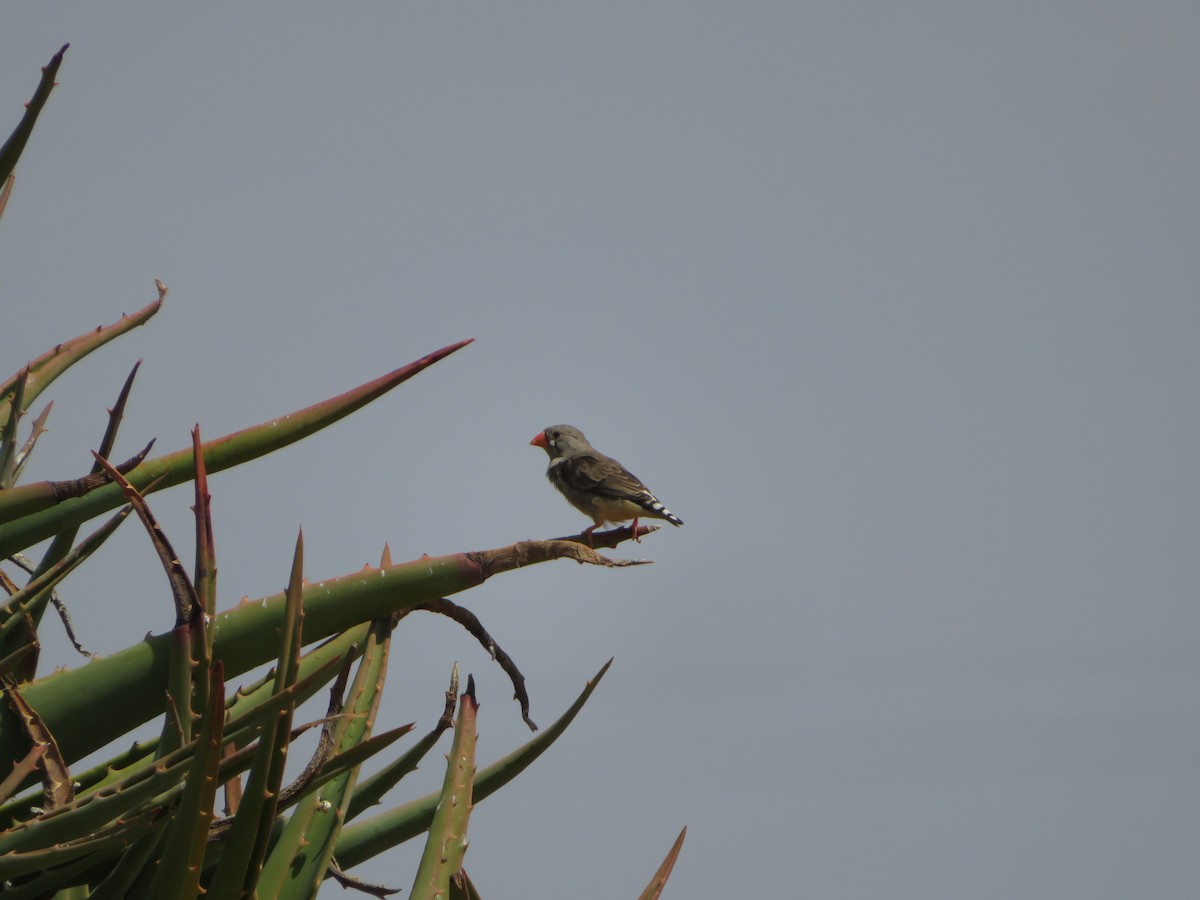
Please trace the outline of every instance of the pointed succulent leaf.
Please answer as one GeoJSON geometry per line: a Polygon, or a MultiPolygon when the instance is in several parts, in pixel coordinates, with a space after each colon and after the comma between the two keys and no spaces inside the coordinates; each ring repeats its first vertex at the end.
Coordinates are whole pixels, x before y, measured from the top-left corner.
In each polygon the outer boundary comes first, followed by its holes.
{"type": "MultiPolygon", "coordinates": [[[[235,898],[254,893],[267,851],[276,815],[287,755],[290,729],[294,709],[294,704],[284,709],[279,717],[267,723],[258,745],[248,781],[218,864],[209,885],[208,894],[213,898],[235,898]]],[[[300,652],[303,624],[302,588],[303,584],[303,533],[297,539],[288,587],[285,593],[285,615],[280,641],[280,658],[276,667],[272,688],[277,693],[294,688],[300,669],[300,652]]]]}
{"type": "Polygon", "coordinates": [[[416,770],[420,762],[435,745],[440,737],[449,726],[440,724],[420,739],[412,748],[392,762],[386,764],[377,772],[361,781],[356,787],[347,810],[347,821],[352,820],[381,801],[383,796],[397,784],[405,776],[416,770]]]}
{"type": "Polygon", "coordinates": [[[195,898],[200,892],[200,877],[207,841],[208,829],[213,817],[213,803],[218,783],[217,776],[221,759],[221,748],[224,717],[224,686],[221,664],[219,660],[211,668],[209,692],[211,704],[203,723],[181,796],[173,811],[164,839],[164,851],[157,864],[151,891],[154,896],[164,897],[195,898]]]}
{"type": "Polygon", "coordinates": [[[475,694],[473,677],[468,676],[468,686],[460,701],[458,717],[439,802],[429,829],[425,848],[419,863],[411,894],[414,900],[438,900],[449,894],[451,878],[460,871],[467,846],[467,829],[472,803],[472,789],[475,772],[476,725],[478,705],[475,694]]]}
{"type": "MultiPolygon", "coordinates": [[[[193,429],[193,457],[195,465],[194,491],[195,497],[196,548],[195,569],[192,581],[199,606],[198,611],[208,623],[216,611],[216,581],[217,571],[215,545],[211,512],[211,498],[208,489],[199,425],[193,429]]],[[[213,629],[206,627],[199,632],[203,639],[197,642],[193,649],[194,657],[199,660],[202,669],[207,669],[211,661],[213,629]]]]}
{"type": "Polygon", "coordinates": [[[87,881],[95,886],[87,896],[87,900],[130,900],[134,886],[156,859],[161,845],[161,834],[153,832],[144,836],[125,850],[117,860],[106,860],[105,868],[91,874],[87,881]]]}
{"type": "MultiPolygon", "coordinates": [[[[28,364],[29,376],[25,400],[26,405],[31,404],[56,378],[81,359],[115,338],[143,324],[160,310],[167,291],[160,283],[158,299],[133,313],[124,315],[115,323],[94,329],[57,345],[28,364]]],[[[15,390],[18,375],[14,375],[0,385],[0,399],[5,405],[0,407],[0,424],[6,423],[10,414],[6,404],[15,390]]]]}
{"type": "Polygon", "coordinates": [[[304,786],[304,793],[310,793],[362,764],[383,751],[412,731],[414,726],[410,723],[367,738],[344,751],[336,752],[325,761],[320,769],[320,773],[304,786]]]}
{"type": "MultiPolygon", "coordinates": [[[[108,856],[121,850],[139,836],[153,829],[161,813],[161,809],[147,809],[97,829],[80,837],[45,847],[0,855],[0,880],[7,881],[21,876],[54,868],[86,856],[98,854],[108,856]]],[[[10,896],[7,889],[3,891],[5,898],[10,896]]]]}
{"type": "Polygon", "coordinates": [[[0,216],[2,216],[10,197],[15,180],[15,175],[11,173],[0,184],[0,216]]]}
{"type": "MultiPolygon", "coordinates": [[[[334,579],[304,585],[305,641],[316,640],[338,633],[365,620],[379,618],[478,585],[495,574],[553,559],[569,559],[604,566],[618,566],[626,561],[606,558],[578,542],[556,541],[525,541],[505,548],[421,559],[384,569],[365,569],[334,579]]],[[[168,635],[152,636],[127,649],[92,661],[79,669],[58,671],[26,686],[26,695],[54,732],[68,762],[93,751],[162,711],[168,658],[163,645],[168,635]],[[120,696],[121,702],[114,707],[106,698],[120,696]]],[[[262,639],[279,627],[284,611],[284,598],[282,594],[247,602],[216,616],[214,655],[223,659],[228,679],[270,660],[272,643],[262,639]]],[[[19,758],[28,750],[0,707],[0,757],[19,758]]]]}
{"type": "Polygon", "coordinates": [[[672,871],[682,847],[687,831],[686,825],[681,831],[669,852],[646,888],[640,896],[639,900],[658,900],[672,871]]]}
{"type": "Polygon", "coordinates": [[[11,396],[7,398],[8,404],[7,418],[0,429],[0,490],[6,490],[12,487],[13,478],[17,462],[17,434],[19,422],[27,408],[26,393],[30,372],[29,368],[25,367],[17,375],[17,379],[11,396]]]}
{"type": "Polygon", "coordinates": [[[124,787],[87,796],[29,821],[20,823],[0,834],[0,875],[4,870],[3,860],[6,854],[41,849],[80,840],[140,811],[144,811],[147,803],[180,782],[186,773],[188,759],[177,757],[174,765],[157,767],[148,774],[137,778],[124,787]]]}
{"type": "MultiPolygon", "coordinates": [[[[227,706],[232,721],[226,728],[226,742],[234,741],[238,743],[253,736],[253,729],[258,727],[259,711],[266,710],[266,716],[278,715],[279,703],[298,705],[315,695],[336,672],[340,661],[350,655],[355,654],[365,641],[370,623],[365,623],[311,650],[301,658],[296,684],[287,691],[287,701],[281,699],[274,691],[274,673],[246,690],[237,692],[227,706]]],[[[105,762],[75,774],[76,781],[80,783],[79,793],[87,793],[117,782],[138,769],[151,765],[158,754],[159,738],[137,744],[105,762]]],[[[0,808],[0,829],[9,827],[13,822],[30,817],[29,809],[40,802],[40,792],[36,795],[26,795],[0,808]]]]}
{"type": "MultiPolygon", "coordinates": [[[[332,856],[359,767],[353,766],[303,797],[271,851],[258,886],[260,895],[278,897],[282,900],[302,900],[313,895],[323,879],[332,856]]],[[[351,689],[342,706],[342,714],[333,719],[328,729],[329,742],[335,753],[349,753],[369,737],[382,692],[394,619],[390,616],[374,621],[351,689]]]]}
{"type": "Polygon", "coordinates": [[[11,483],[15,484],[19,479],[21,474],[33,451],[40,436],[46,432],[45,424],[53,407],[53,402],[46,405],[40,414],[36,416],[32,424],[30,434],[16,457],[11,483]]]}
{"type": "MultiPolygon", "coordinates": [[[[211,474],[252,460],[302,439],[359,409],[419,372],[471,342],[467,339],[443,348],[401,368],[335,397],[301,410],[204,443],[203,447],[207,471],[211,474]]],[[[75,526],[120,504],[122,496],[120,486],[109,484],[87,494],[14,520],[0,512],[0,558],[18,552],[67,528],[75,526]]],[[[191,480],[193,448],[188,447],[170,454],[146,461],[130,474],[130,481],[140,491],[160,490],[191,480]]],[[[0,494],[1,511],[4,495],[0,494]]]]}
{"type": "Polygon", "coordinates": [[[12,173],[33,129],[35,123],[56,84],[55,79],[69,44],[64,44],[52,58],[49,64],[42,68],[42,76],[34,95],[26,105],[25,113],[14,131],[0,148],[0,181],[6,181],[12,173]]]}
{"type": "MultiPolygon", "coordinates": [[[[151,803],[166,806],[178,792],[199,743],[196,739],[173,752],[155,760],[152,765],[138,765],[118,779],[106,781],[99,789],[77,796],[73,801],[27,821],[17,822],[0,833],[0,854],[74,840],[151,803]]],[[[226,740],[248,745],[255,738],[265,722],[280,715],[281,711],[295,702],[294,687],[273,696],[270,701],[231,719],[224,728],[226,740]]],[[[219,777],[223,780],[249,767],[253,759],[253,746],[220,759],[219,777]]]]}
{"type": "MultiPolygon", "coordinates": [[[[77,858],[50,868],[38,868],[31,870],[30,874],[10,880],[3,890],[4,900],[42,900],[51,896],[58,900],[75,900],[76,894],[71,894],[71,890],[79,891],[78,885],[86,883],[92,875],[102,867],[111,864],[122,855],[121,847],[109,848],[100,843],[92,850],[77,858]]],[[[133,845],[138,844],[143,838],[132,832],[127,839],[133,845]]],[[[96,895],[88,894],[88,900],[96,895]]]]}
{"type": "MultiPolygon", "coordinates": [[[[134,365],[126,379],[114,405],[109,411],[109,421],[97,452],[98,456],[106,459],[111,457],[116,438],[136,373],[140,367],[141,359],[134,365]]],[[[71,548],[78,530],[78,525],[62,530],[57,533],[40,561],[35,575],[39,575],[47,570],[67,554],[71,548]]],[[[101,469],[99,461],[93,460],[92,474],[100,473],[101,469]]],[[[40,620],[36,615],[34,619],[35,625],[40,620]]]]}
{"type": "Polygon", "coordinates": [[[198,602],[195,589],[169,539],[158,523],[144,497],[124,476],[118,468],[96,455],[97,460],[107,476],[119,486],[126,500],[133,506],[145,528],[167,576],[175,604],[175,623],[177,627],[189,622],[196,617],[198,602]]]}
{"type": "MultiPolygon", "coordinates": [[[[430,794],[396,808],[343,827],[336,852],[339,865],[348,869],[424,832],[429,828],[441,797],[440,792],[430,794]]],[[[517,776],[550,746],[565,730],[581,709],[611,664],[610,659],[593,678],[569,709],[553,724],[524,745],[476,774],[473,787],[473,803],[483,800],[517,776]]]]}

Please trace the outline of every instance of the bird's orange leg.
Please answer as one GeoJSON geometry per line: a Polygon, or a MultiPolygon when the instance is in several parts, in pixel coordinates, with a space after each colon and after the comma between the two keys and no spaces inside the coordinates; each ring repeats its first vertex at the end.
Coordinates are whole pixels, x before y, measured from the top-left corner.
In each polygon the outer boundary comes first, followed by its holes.
{"type": "Polygon", "coordinates": [[[589,547],[594,547],[594,543],[592,535],[595,529],[601,525],[601,522],[597,522],[583,531],[582,534],[586,536],[589,547]]]}
{"type": "Polygon", "coordinates": [[[631,529],[633,538],[635,542],[640,543],[640,538],[637,533],[639,518],[635,517],[632,522],[631,529]]]}

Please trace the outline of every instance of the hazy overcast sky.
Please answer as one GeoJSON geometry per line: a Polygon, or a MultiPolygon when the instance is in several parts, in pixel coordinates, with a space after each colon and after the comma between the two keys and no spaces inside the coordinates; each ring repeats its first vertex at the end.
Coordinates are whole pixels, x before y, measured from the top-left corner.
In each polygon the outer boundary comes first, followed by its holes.
{"type": "MultiPolygon", "coordinates": [[[[477,342],[321,436],[212,480],[222,606],[283,588],[298,526],[314,580],[375,563],[386,540],[397,560],[564,534],[588,524],[544,480],[545,455],[527,443],[541,427],[567,421],[638,474],[687,524],[618,551],[656,565],[610,572],[561,563],[505,575],[462,597],[527,674],[535,720],[548,724],[610,655],[615,666],[565,738],[512,785],[476,808],[466,866],[487,898],[636,897],[685,823],[690,833],[665,897],[960,898],[1194,898],[1200,880],[1200,486],[1200,361],[1200,6],[1186,3],[510,3],[23,4],[8,11],[0,38],[0,132],[13,127],[53,51],[71,41],[56,90],[33,135],[0,230],[0,354],[5,375],[56,342],[150,302],[156,275],[172,288],[166,309],[148,325],[86,361],[52,393],[56,405],[29,480],[83,474],[127,367],[145,357],[117,457],[156,437],[163,452],[184,446],[195,421],[210,438],[326,398],[464,336],[477,342]]],[[[481,763],[528,739],[504,676],[454,625],[428,618],[407,620],[396,641],[380,727],[433,724],[455,659],[479,682],[481,763]]],[[[62,591],[85,643],[107,654],[173,622],[164,579],[145,537],[131,522],[62,591]]],[[[152,504],[180,549],[191,545],[190,489],[156,494],[152,504]]],[[[409,888],[417,844],[360,868],[361,876],[409,888]]],[[[48,620],[43,664],[81,665],[48,620]]],[[[432,761],[397,803],[441,783],[432,761]]]]}

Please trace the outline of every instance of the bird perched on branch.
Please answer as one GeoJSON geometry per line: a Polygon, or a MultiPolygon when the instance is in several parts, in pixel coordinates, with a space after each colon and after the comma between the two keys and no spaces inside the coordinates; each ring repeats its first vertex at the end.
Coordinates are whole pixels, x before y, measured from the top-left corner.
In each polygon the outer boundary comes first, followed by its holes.
{"type": "Polygon", "coordinates": [[[678,527],[684,522],[668,510],[642,482],[615,460],[594,449],[580,430],[568,425],[555,425],[541,431],[530,441],[531,445],[543,448],[550,458],[546,476],[571,504],[593,520],[594,524],[583,531],[590,543],[592,532],[606,522],[617,524],[632,519],[632,529],[636,541],[638,518],[645,517],[663,519],[678,527]]]}

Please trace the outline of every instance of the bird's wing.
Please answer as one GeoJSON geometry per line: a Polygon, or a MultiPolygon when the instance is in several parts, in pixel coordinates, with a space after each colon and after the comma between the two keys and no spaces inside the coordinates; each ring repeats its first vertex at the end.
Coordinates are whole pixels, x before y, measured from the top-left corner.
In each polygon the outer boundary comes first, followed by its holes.
{"type": "Polygon", "coordinates": [[[570,460],[570,464],[564,467],[563,476],[570,485],[579,490],[602,496],[636,501],[652,496],[644,484],[614,459],[598,455],[584,455],[570,460]]]}

